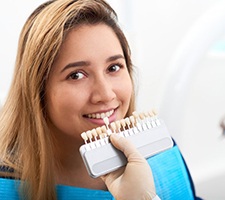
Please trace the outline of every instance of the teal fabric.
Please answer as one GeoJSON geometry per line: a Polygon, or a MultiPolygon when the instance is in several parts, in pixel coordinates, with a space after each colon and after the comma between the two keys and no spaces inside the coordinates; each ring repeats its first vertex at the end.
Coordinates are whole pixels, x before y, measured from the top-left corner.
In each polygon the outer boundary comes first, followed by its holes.
{"type": "Polygon", "coordinates": [[[161,199],[164,200],[193,200],[194,198],[192,187],[187,171],[187,169],[184,163],[183,159],[177,146],[175,146],[171,149],[170,149],[147,160],[151,167],[153,173],[156,190],[156,192],[161,199]]]}
{"type": "Polygon", "coordinates": [[[114,199],[110,192],[106,191],[99,190],[95,190],[83,188],[72,187],[70,186],[58,185],[57,188],[57,195],[59,200],[96,200],[114,200],[114,199]]]}
{"type": "Polygon", "coordinates": [[[18,189],[20,182],[16,180],[10,179],[8,179],[0,178],[0,200],[19,200],[18,189]]]}
{"type": "MultiPolygon", "coordinates": [[[[159,197],[163,200],[178,200],[182,199],[189,200],[194,200],[192,189],[187,171],[181,155],[177,146],[174,147],[166,151],[154,156],[147,160],[151,166],[154,178],[157,193],[159,197]]],[[[113,196],[107,191],[95,190],[75,187],[62,185],[57,185],[56,187],[57,195],[59,200],[107,200],[114,200],[113,196]]],[[[11,179],[0,178],[0,200],[19,200],[18,191],[19,182],[11,179]]]]}

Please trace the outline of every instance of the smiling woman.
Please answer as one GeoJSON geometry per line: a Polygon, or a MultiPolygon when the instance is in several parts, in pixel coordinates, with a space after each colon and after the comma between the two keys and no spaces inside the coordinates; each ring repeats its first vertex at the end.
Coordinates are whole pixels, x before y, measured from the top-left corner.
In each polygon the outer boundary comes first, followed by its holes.
{"type": "MultiPolygon", "coordinates": [[[[111,141],[119,149],[124,152],[129,161],[126,167],[106,176],[94,179],[89,176],[79,153],[79,148],[83,142],[80,133],[104,124],[103,119],[106,115],[110,122],[119,120],[131,114],[134,110],[133,70],[130,55],[130,50],[126,38],[117,23],[117,16],[113,9],[103,0],[51,0],[39,6],[28,18],[21,32],[13,81],[0,118],[0,131],[1,135],[0,146],[0,170],[1,176],[0,181],[7,185],[11,183],[8,178],[19,179],[21,184],[19,195],[24,199],[48,200],[57,199],[58,194],[55,187],[61,185],[71,186],[75,188],[83,188],[82,196],[86,199],[91,199],[87,191],[93,191],[91,198],[104,199],[106,196],[120,200],[125,199],[149,199],[156,198],[153,178],[148,163],[126,139],[119,140],[112,136],[111,141]],[[129,188],[133,188],[132,193],[129,188]]],[[[6,197],[13,196],[16,192],[10,192],[6,197]]],[[[1,191],[5,191],[8,187],[3,188],[1,183],[1,191]]]]}
{"type": "MultiPolygon", "coordinates": [[[[129,140],[115,133],[110,135],[110,142],[123,156],[127,162],[125,166],[96,178],[90,177],[80,154],[79,149],[87,137],[91,140],[91,130],[95,130],[99,137],[107,132],[97,132],[105,122],[107,125],[123,121],[133,113],[135,107],[134,90],[133,68],[129,46],[125,37],[117,22],[117,16],[114,10],[103,0],[50,0],[36,8],[25,23],[20,36],[14,75],[9,93],[1,112],[0,119],[0,199],[53,200],[59,199],[100,200],[112,199],[121,200],[159,200],[156,192],[164,199],[176,200],[181,199],[190,200],[195,199],[194,189],[186,166],[176,145],[171,150],[147,160],[143,156],[129,140]]],[[[108,153],[100,149],[100,156],[108,153]]],[[[158,124],[154,122],[149,128],[153,128],[158,124]]],[[[121,123],[125,131],[125,124],[121,123]]],[[[156,139],[160,135],[156,134],[156,139]]]]}

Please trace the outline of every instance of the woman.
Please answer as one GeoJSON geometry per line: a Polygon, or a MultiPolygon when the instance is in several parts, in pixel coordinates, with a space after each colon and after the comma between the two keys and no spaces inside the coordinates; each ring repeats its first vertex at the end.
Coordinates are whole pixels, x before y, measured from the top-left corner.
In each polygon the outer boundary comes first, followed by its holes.
{"type": "Polygon", "coordinates": [[[123,33],[117,23],[117,16],[113,9],[103,0],[52,0],[41,5],[32,13],[25,24],[21,33],[13,81],[6,102],[1,111],[0,120],[0,199],[33,199],[37,200],[72,199],[87,200],[91,199],[144,200],[158,199],[157,192],[161,198],[166,200],[183,199],[187,200],[196,199],[191,179],[182,157],[176,145],[169,150],[151,158],[146,161],[138,152],[135,147],[124,138],[118,138],[117,134],[112,134],[110,139],[113,145],[124,153],[128,161],[126,167],[95,179],[90,178],[79,153],[79,148],[83,143],[81,133],[100,126],[104,124],[103,119],[106,115],[110,122],[124,118],[132,114],[135,106],[134,95],[133,70],[129,46],[123,33]]]}
{"type": "Polygon", "coordinates": [[[0,131],[1,135],[0,146],[1,170],[2,177],[24,180],[22,187],[22,194],[23,198],[42,200],[56,199],[55,185],[65,185],[104,191],[109,190],[117,200],[128,199],[151,199],[156,198],[153,180],[150,169],[145,159],[141,157],[135,148],[123,138],[119,139],[113,134],[111,138],[112,143],[128,157],[129,162],[126,167],[98,179],[93,179],[88,176],[78,150],[83,143],[80,133],[103,125],[103,117],[107,116],[111,122],[126,117],[134,111],[134,96],[132,66],[129,47],[125,37],[118,25],[115,12],[104,0],[52,0],[41,5],[31,14],[24,26],[20,38],[14,76],[7,100],[2,110],[0,121],[0,131]]]}

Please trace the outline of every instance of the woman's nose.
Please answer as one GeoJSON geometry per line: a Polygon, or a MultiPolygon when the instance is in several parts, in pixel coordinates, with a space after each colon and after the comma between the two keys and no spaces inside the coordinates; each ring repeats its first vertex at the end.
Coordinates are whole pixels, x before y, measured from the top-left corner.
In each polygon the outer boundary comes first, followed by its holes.
{"type": "Polygon", "coordinates": [[[95,104],[100,103],[106,103],[111,101],[116,98],[116,94],[114,90],[113,85],[111,81],[103,78],[99,79],[97,79],[91,87],[92,88],[91,97],[91,102],[95,104]]]}

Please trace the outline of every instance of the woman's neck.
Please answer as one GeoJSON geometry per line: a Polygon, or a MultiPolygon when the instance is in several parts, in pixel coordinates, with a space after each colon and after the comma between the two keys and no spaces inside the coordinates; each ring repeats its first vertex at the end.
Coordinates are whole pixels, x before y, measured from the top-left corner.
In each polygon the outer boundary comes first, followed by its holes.
{"type": "Polygon", "coordinates": [[[79,142],[71,141],[73,140],[69,139],[63,138],[65,139],[59,140],[57,141],[55,146],[54,153],[56,161],[55,169],[55,173],[56,183],[59,184],[74,186],[84,188],[96,189],[103,190],[107,190],[107,189],[104,183],[101,179],[101,178],[94,179],[89,176],[82,159],[79,152],[79,149],[81,145],[79,142]]]}

